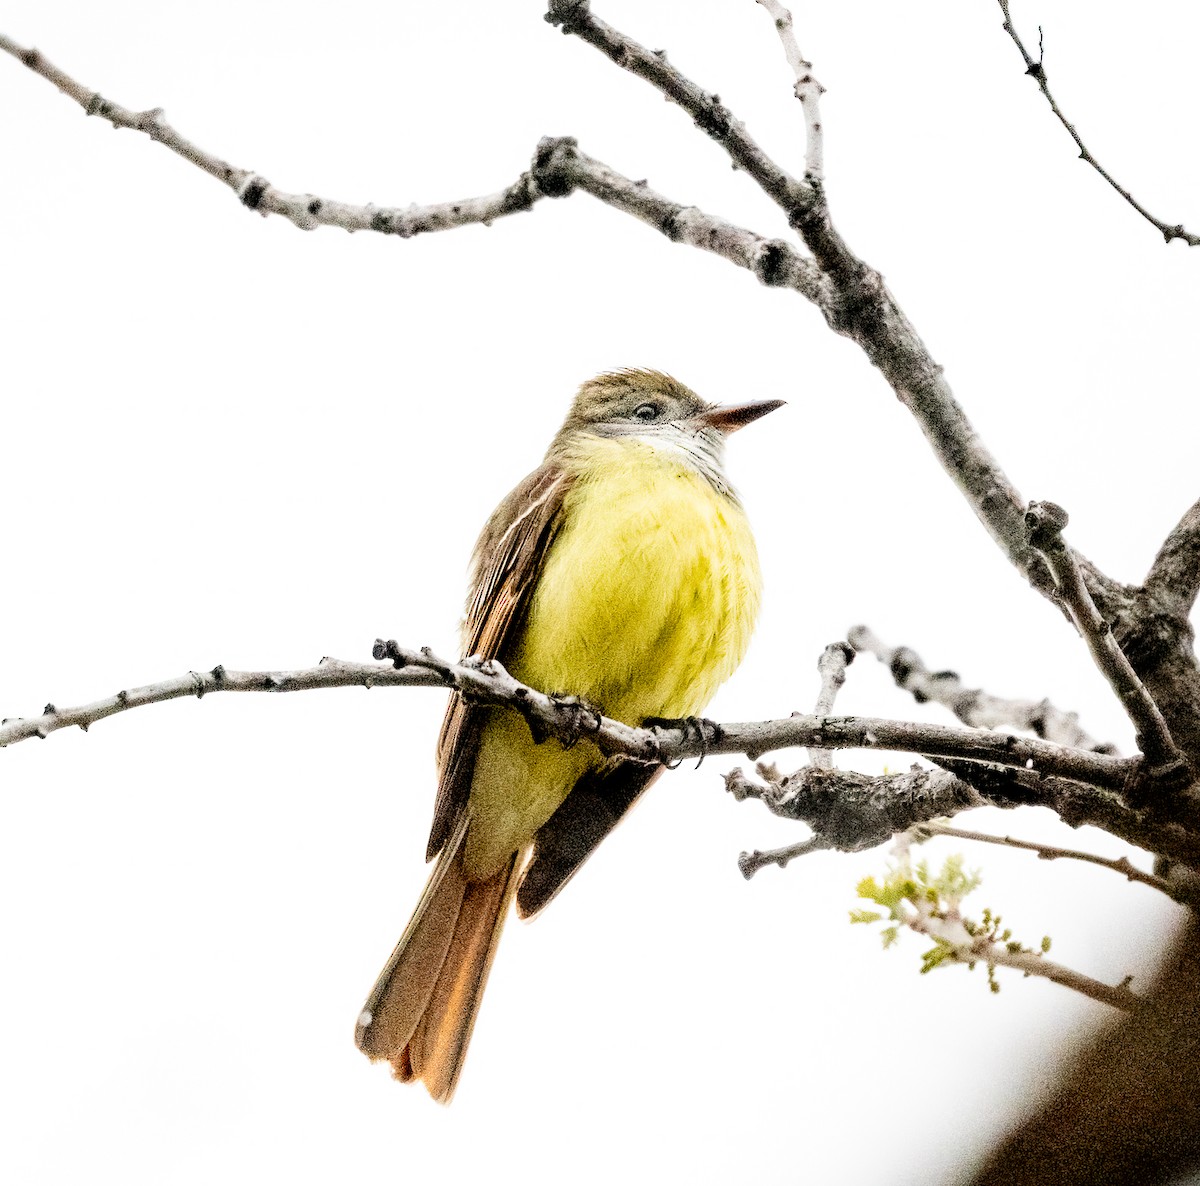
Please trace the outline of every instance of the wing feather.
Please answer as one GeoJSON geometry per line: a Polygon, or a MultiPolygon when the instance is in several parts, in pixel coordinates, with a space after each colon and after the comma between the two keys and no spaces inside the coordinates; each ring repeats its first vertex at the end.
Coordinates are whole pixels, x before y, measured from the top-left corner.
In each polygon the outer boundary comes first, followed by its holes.
{"type": "MultiPolygon", "coordinates": [[[[476,544],[463,633],[464,654],[505,661],[516,650],[528,608],[547,551],[561,525],[561,509],[571,478],[555,463],[547,462],[521,482],[493,513],[476,544]]],[[[454,693],[447,708],[438,742],[439,783],[426,860],[435,857],[452,833],[468,800],[484,712],[454,693]]]]}
{"type": "Polygon", "coordinates": [[[532,917],[551,901],[624,817],[646,789],[662,772],[664,768],[618,759],[597,770],[586,772],[569,792],[563,802],[536,834],[531,858],[523,871],[516,895],[517,913],[522,918],[532,917]]]}

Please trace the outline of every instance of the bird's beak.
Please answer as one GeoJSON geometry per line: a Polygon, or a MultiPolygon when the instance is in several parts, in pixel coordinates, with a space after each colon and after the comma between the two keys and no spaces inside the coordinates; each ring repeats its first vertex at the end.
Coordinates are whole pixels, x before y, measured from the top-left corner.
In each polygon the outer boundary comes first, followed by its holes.
{"type": "Polygon", "coordinates": [[[784,405],[786,401],[780,400],[762,400],[733,405],[720,405],[691,417],[689,422],[698,429],[713,428],[728,435],[747,425],[784,405]]]}

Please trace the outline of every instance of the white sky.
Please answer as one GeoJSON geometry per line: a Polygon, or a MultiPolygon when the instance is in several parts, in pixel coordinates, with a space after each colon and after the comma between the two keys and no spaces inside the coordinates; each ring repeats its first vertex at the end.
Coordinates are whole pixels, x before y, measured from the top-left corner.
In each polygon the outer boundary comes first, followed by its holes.
{"type": "MultiPolygon", "coordinates": [[[[667,778],[538,923],[507,929],[457,1100],[445,1110],[363,1061],[350,1037],[359,1005],[421,891],[440,693],[346,691],[172,703],[5,751],[0,809],[0,1180],[28,1184],[396,1181],[921,1183],[950,1180],[1050,1082],[1056,1055],[1108,1012],[1049,984],[1005,976],[999,998],[963,968],[919,978],[917,938],[884,955],[874,934],[845,922],[859,877],[884,870],[886,854],[818,855],[743,883],[735,855],[803,835],[721,792],[724,758],[667,778]]],[[[818,652],[858,620],[998,694],[1051,698],[1127,749],[1132,733],[1064,621],[1009,570],[878,375],[799,298],[664,238],[582,195],[482,228],[404,242],[255,218],[217,184],[142,137],[111,131],[6,57],[0,64],[5,553],[0,714],[27,715],[198,668],[304,667],[326,654],[363,659],[377,634],[453,651],[469,547],[494,502],[538,461],[577,383],[602,368],[643,364],[671,371],[713,400],[783,396],[790,406],[732,442],[729,465],[756,526],[768,586],[753,651],[709,713],[740,721],[811,708],[818,652]]],[[[840,230],[885,276],[1022,494],[1065,504],[1071,541],[1116,578],[1139,580],[1163,536],[1196,495],[1198,254],[1163,243],[1081,163],[1028,79],[990,1],[858,2],[797,7],[799,42],[824,83],[829,191],[840,230]]],[[[384,206],[489,193],[516,179],[542,134],[574,134],[588,153],[680,200],[776,235],[782,218],[675,107],[542,21],[539,2],[427,4],[7,0],[0,28],[129,108],[160,106],[184,136],[287,189],[384,206]]],[[[1163,0],[1139,6],[1014,3],[1028,38],[1044,22],[1051,84],[1099,156],[1161,216],[1200,226],[1194,56],[1200,13],[1163,0]]],[[[977,847],[967,857],[986,874],[980,896],[1032,943],[1049,931],[1057,958],[1106,981],[1149,972],[1177,910],[1105,871],[977,847]]],[[[595,9],[718,93],[785,164],[800,169],[800,120],[778,41],[751,0],[601,0],[595,9]]],[[[931,719],[862,659],[838,703],[844,712],[931,719]]],[[[971,816],[966,825],[1122,852],[1032,811],[971,816]]]]}

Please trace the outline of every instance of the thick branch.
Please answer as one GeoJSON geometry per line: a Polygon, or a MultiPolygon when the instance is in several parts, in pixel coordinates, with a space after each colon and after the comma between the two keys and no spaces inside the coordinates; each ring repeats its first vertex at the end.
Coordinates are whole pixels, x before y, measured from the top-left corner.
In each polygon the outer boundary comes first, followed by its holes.
{"type": "MultiPolygon", "coordinates": [[[[753,779],[737,768],[726,776],[726,788],[738,799],[758,799],[775,815],[807,824],[824,843],[806,851],[828,848],[854,853],[879,845],[922,824],[984,805],[1008,810],[1023,806],[1045,806],[1071,827],[1092,825],[1147,851],[1160,854],[1194,869],[1200,869],[1200,835],[1181,824],[1129,806],[1117,794],[1067,779],[1040,776],[1022,768],[1004,768],[974,762],[943,758],[937,761],[942,770],[925,770],[917,766],[904,773],[874,776],[853,772],[803,767],[787,777],[760,762],[758,772],[765,782],[753,779]]],[[[769,853],[754,866],[779,862],[769,853]]]]}
{"type": "Polygon", "coordinates": [[[1158,553],[1143,585],[1143,594],[1154,603],[1159,612],[1170,613],[1182,620],[1188,617],[1200,592],[1200,500],[1196,501],[1188,510],[1167,538],[1158,553]]]}
{"type": "Polygon", "coordinates": [[[1172,737],[1196,768],[1200,770],[1200,669],[1194,647],[1194,631],[1189,618],[1200,582],[1200,501],[1189,509],[1164,542],[1141,589],[1101,589],[1089,579],[1089,585],[1105,617],[1112,623],[1115,637],[1167,721],[1172,737]]]}
{"type": "MultiPolygon", "coordinates": [[[[725,777],[726,788],[737,800],[758,799],[776,816],[805,822],[820,841],[803,852],[831,848],[843,852],[860,852],[880,845],[922,823],[989,804],[989,800],[968,783],[944,771],[922,769],[918,765],[903,773],[873,776],[851,771],[826,770],[811,766],[765,783],[750,778],[737,768],[725,777]]],[[[787,863],[769,854],[756,854],[739,862],[746,877],[758,868],[769,863],[787,863]]],[[[799,849],[787,857],[802,855],[799,849]]]]}
{"type": "Polygon", "coordinates": [[[971,785],[992,807],[1011,808],[1026,805],[1046,806],[1071,827],[1093,826],[1151,853],[1163,856],[1200,871],[1200,831],[1176,820],[1164,818],[1160,811],[1131,806],[1124,798],[1060,778],[1039,778],[1027,771],[944,758],[936,762],[942,769],[971,785]]]}
{"type": "Polygon", "coordinates": [[[1009,0],[998,0],[1004,19],[1003,29],[1007,32],[1019,50],[1026,64],[1026,73],[1035,79],[1055,115],[1070,135],[1079,149],[1079,158],[1092,166],[1117,193],[1145,219],[1158,229],[1167,243],[1179,239],[1192,246],[1200,245],[1200,237],[1185,230],[1181,224],[1169,225],[1153,215],[1135,199],[1129,191],[1120,185],[1096,159],[1082,140],[1074,125],[1068,120],[1051,93],[1041,54],[1034,60],[1013,26],[1009,10],[1009,0]]]}
{"type": "Polygon", "coordinates": [[[1036,702],[1000,698],[980,689],[966,688],[957,672],[949,671],[930,672],[919,655],[909,647],[889,648],[867,626],[851,627],[847,637],[855,651],[870,651],[889,669],[897,685],[912,694],[917,703],[932,702],[945,706],[965,724],[979,728],[1013,728],[1030,732],[1038,737],[1065,746],[1113,755],[1117,751],[1111,744],[1095,742],[1079,725],[1077,713],[1058,709],[1045,699],[1036,702]]]}

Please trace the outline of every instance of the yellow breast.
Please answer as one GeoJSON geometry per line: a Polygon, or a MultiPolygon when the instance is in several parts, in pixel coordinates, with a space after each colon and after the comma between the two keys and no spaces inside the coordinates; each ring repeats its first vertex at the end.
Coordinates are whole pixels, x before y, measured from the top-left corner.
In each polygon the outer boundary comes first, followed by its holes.
{"type": "MultiPolygon", "coordinates": [[[[681,456],[631,437],[618,440],[591,438],[583,441],[570,460],[577,477],[564,502],[562,527],[547,556],[530,608],[520,645],[510,664],[515,676],[544,691],[576,693],[613,717],[635,725],[648,716],[680,717],[699,713],[741,660],[749,643],[760,600],[761,581],[756,550],[745,514],[734,498],[721,492],[681,456]]],[[[600,764],[600,753],[588,742],[565,751],[554,741],[535,747],[524,722],[513,713],[495,713],[484,732],[472,787],[468,863],[481,876],[530,839],[585,770],[600,764]]]]}
{"type": "Polygon", "coordinates": [[[601,707],[606,714],[636,725],[646,716],[678,717],[699,712],[744,656],[757,614],[761,583],[756,550],[745,514],[735,499],[714,489],[711,483],[678,455],[635,439],[609,440],[591,438],[575,459],[580,473],[564,504],[564,525],[551,550],[535,592],[517,665],[521,677],[543,689],[573,691],[601,707]]]}

